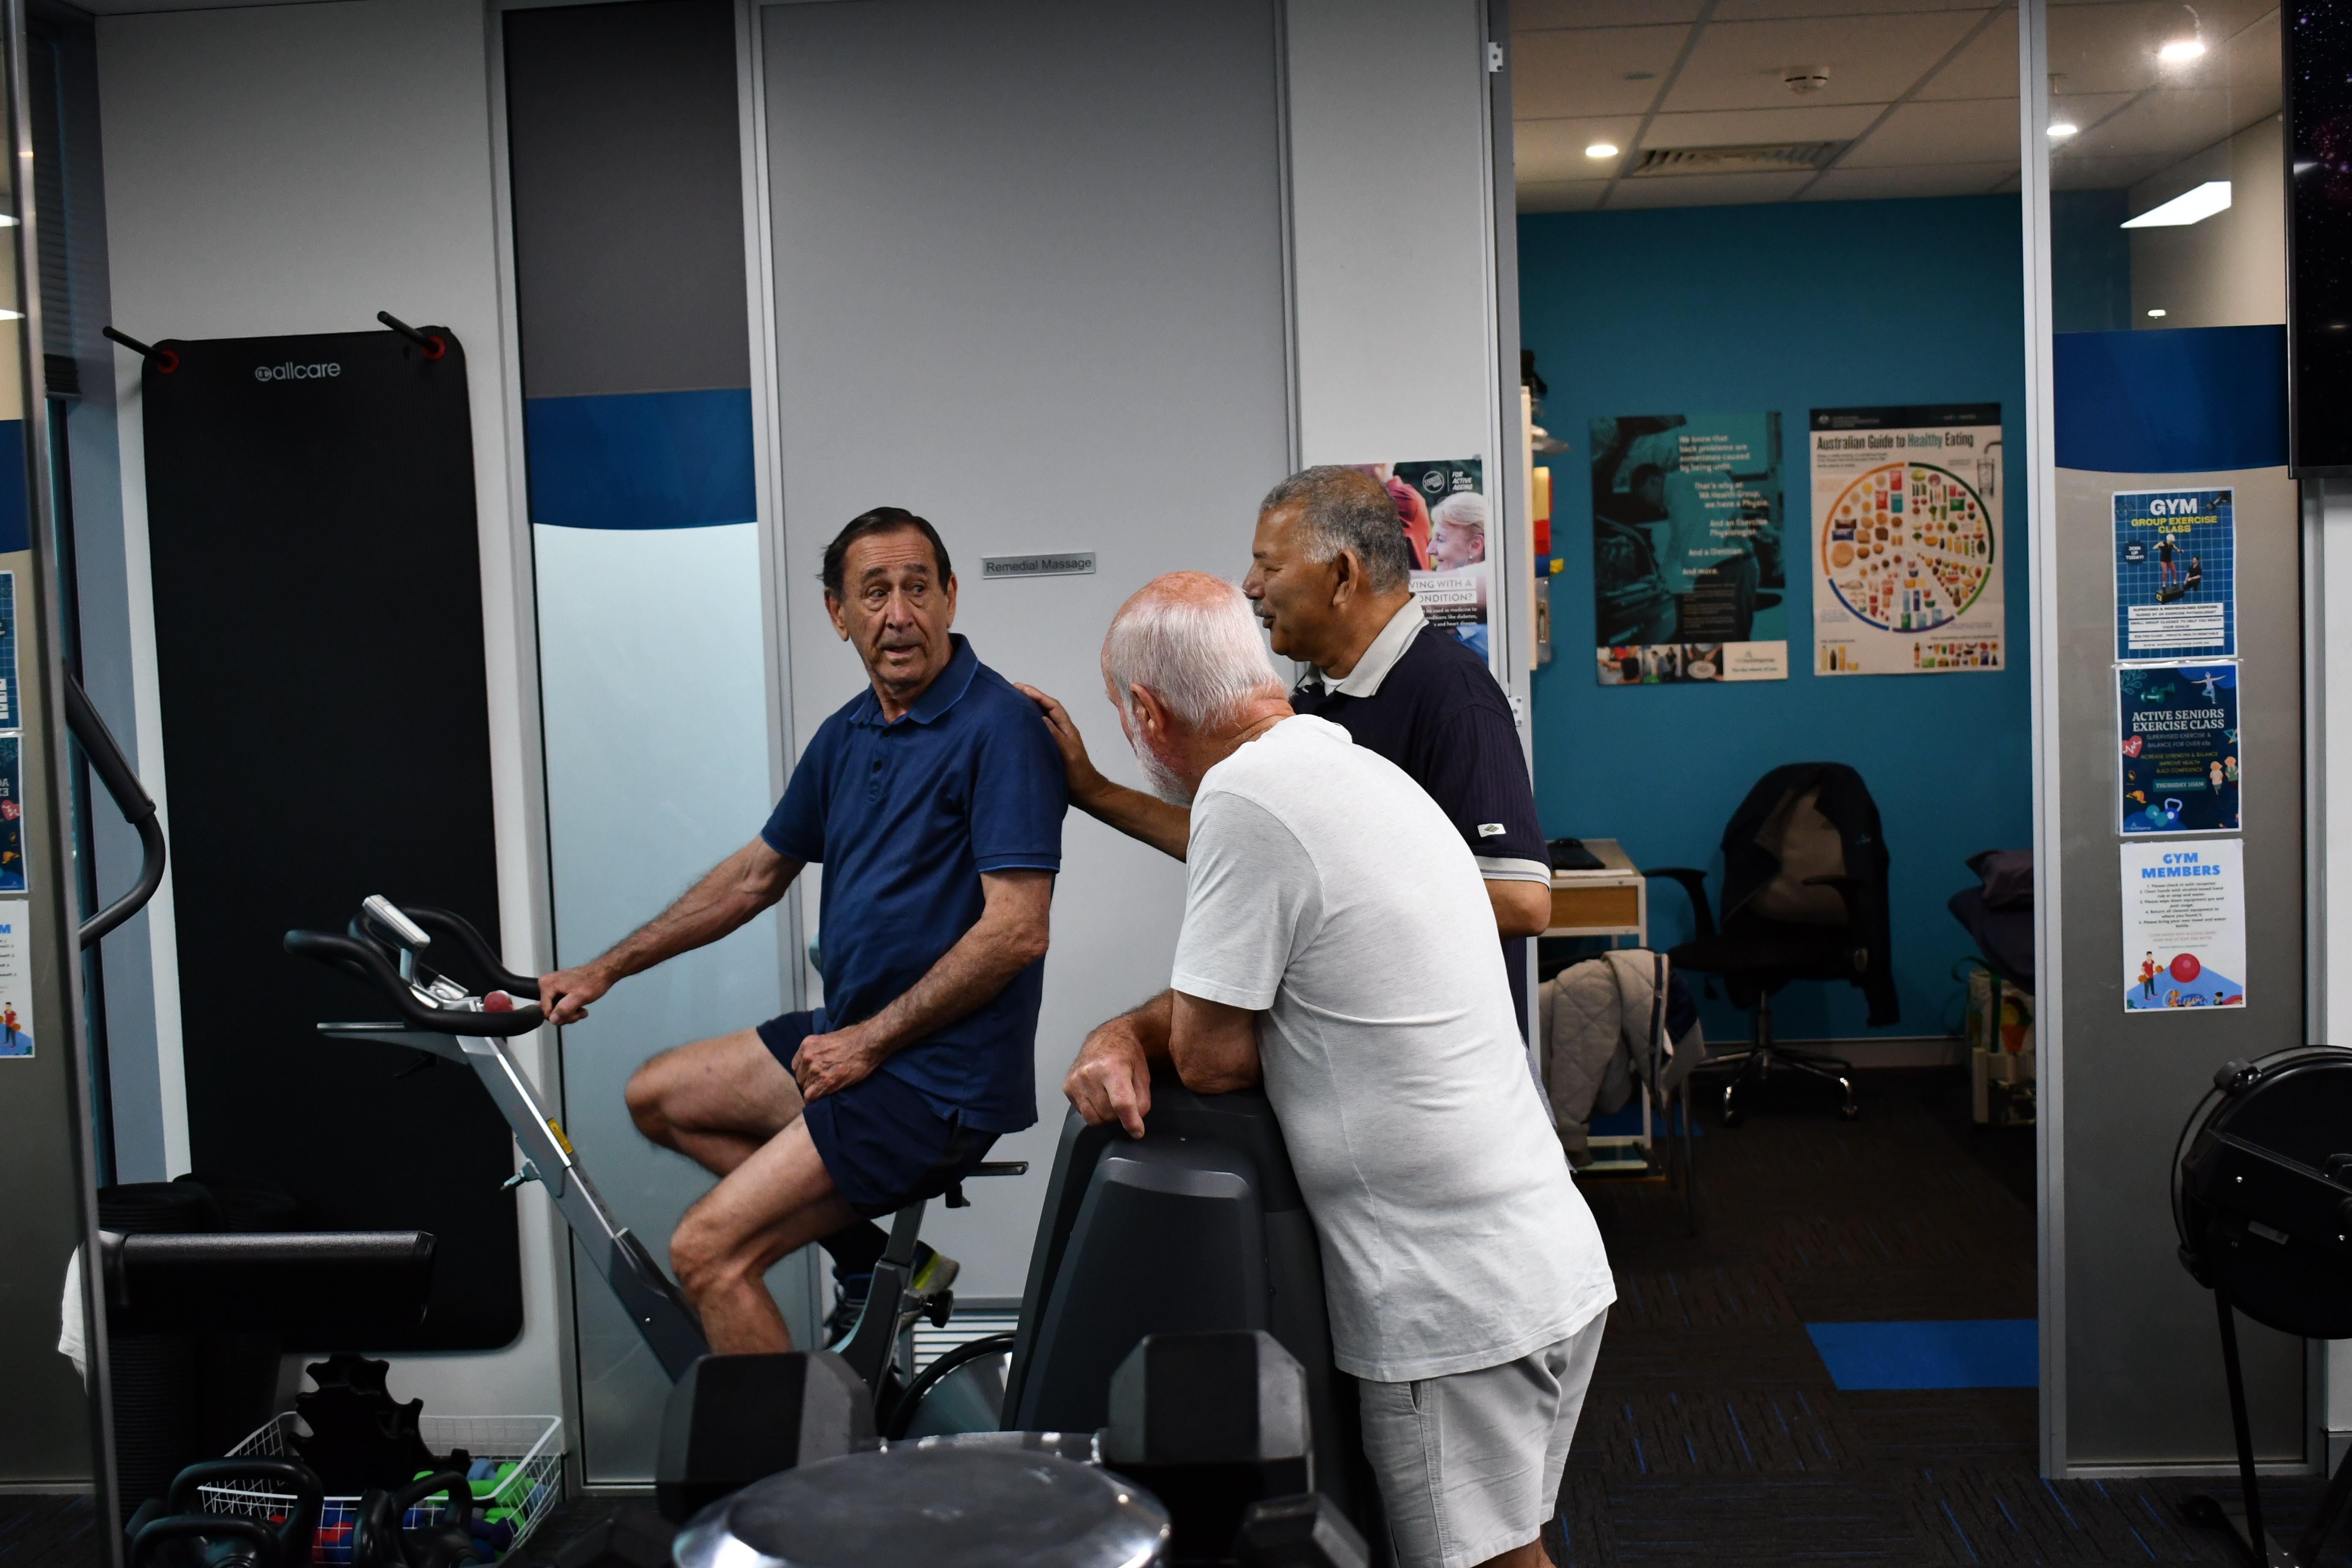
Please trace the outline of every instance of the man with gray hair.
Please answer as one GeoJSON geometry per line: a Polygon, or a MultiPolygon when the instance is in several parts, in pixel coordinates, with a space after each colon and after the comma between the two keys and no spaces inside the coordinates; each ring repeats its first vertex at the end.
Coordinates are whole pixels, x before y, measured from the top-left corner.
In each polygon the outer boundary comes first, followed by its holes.
{"type": "Polygon", "coordinates": [[[1171,1061],[1188,1088],[1214,1094],[1264,1082],[1319,1237],[1336,1363],[1358,1380],[1365,1440],[1402,1568],[1538,1567],[1550,1560],[1541,1545],[1614,1291],[1604,1251],[1527,1069],[1478,866],[1446,815],[1403,773],[1324,719],[1292,713],[1241,592],[1202,574],[1159,577],[1121,607],[1103,647],[1106,690],[1153,790],[1191,812],[1186,904],[1170,990],[1090,1033],[1064,1085],[1084,1120],[1142,1135],[1153,1061],[1171,1061]]]}
{"type": "MultiPolygon", "coordinates": [[[[1435,801],[1470,850],[1483,879],[1522,1030],[1526,1027],[1527,941],[1550,923],[1550,865],[1509,702],[1480,655],[1428,621],[1410,585],[1412,555],[1396,505],[1381,480],[1359,468],[1325,465],[1306,469],[1278,483],[1261,504],[1244,592],[1266,626],[1274,651],[1313,668],[1288,700],[1294,710],[1326,719],[1348,731],[1355,743],[1395,763],[1435,801]]],[[[1055,699],[1024,686],[1045,710],[1066,765],[1072,805],[1181,860],[1190,833],[1185,809],[1109,780],[1093,766],[1076,724],[1055,699]]]]}

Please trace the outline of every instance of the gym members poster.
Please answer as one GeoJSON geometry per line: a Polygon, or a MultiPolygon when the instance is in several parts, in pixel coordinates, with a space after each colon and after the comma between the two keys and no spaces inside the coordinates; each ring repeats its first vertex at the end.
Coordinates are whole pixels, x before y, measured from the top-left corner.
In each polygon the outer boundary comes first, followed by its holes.
{"type": "Polygon", "coordinates": [[[2116,560],[2116,660],[2132,661],[2197,657],[2228,659],[2237,657],[2234,593],[2234,528],[2232,491],[2221,489],[2117,492],[2113,495],[2116,560]]]}
{"type": "Polygon", "coordinates": [[[32,1058],[35,1054],[32,1019],[29,903],[23,900],[0,900],[0,1058],[32,1058]]]}
{"type": "Polygon", "coordinates": [[[1490,568],[1487,554],[1488,502],[1483,493],[1483,462],[1475,458],[1355,465],[1383,483],[1396,505],[1413,560],[1410,584],[1431,625],[1446,628],[1492,665],[1489,628],[1490,568]]]}
{"type": "Polygon", "coordinates": [[[1823,675],[1938,673],[2002,668],[2005,663],[2000,405],[1990,405],[1813,409],[1810,421],[1813,540],[1815,672],[1823,675]]]}
{"type": "Polygon", "coordinates": [[[2241,771],[2237,666],[2227,662],[2204,665],[2140,666],[2117,669],[2121,782],[2120,830],[2126,835],[2239,830],[2241,771]]]}
{"type": "Polygon", "coordinates": [[[1779,413],[1618,416],[1591,421],[1597,678],[1601,685],[1785,679],[1788,674],[1787,586],[1783,546],[1783,496],[1779,413]]]}
{"type": "Polygon", "coordinates": [[[2242,844],[2233,839],[2125,843],[2120,846],[2124,938],[2124,1008],[2128,1014],[2245,1005],[2246,947],[2242,844]]]}

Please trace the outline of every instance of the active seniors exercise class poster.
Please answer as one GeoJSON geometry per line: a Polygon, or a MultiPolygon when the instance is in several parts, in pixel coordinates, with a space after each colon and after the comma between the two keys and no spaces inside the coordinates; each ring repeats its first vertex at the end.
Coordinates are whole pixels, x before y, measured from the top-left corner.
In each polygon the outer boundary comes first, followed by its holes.
{"type": "Polygon", "coordinates": [[[1411,586],[1431,625],[1445,627],[1491,664],[1489,628],[1490,566],[1487,555],[1487,501],[1483,493],[1483,459],[1475,458],[1355,465],[1382,482],[1397,506],[1412,559],[1411,586]]]}
{"type": "Polygon", "coordinates": [[[2120,846],[2124,938],[2124,1006],[2127,1013],[2244,1005],[2246,952],[2242,843],[2233,839],[2126,842],[2120,846]]]}
{"type": "Polygon", "coordinates": [[[1591,421],[1597,678],[1601,685],[1787,679],[1788,662],[1780,415],[1775,412],[1621,416],[1591,421]]]}
{"type": "Polygon", "coordinates": [[[2116,659],[2126,661],[2187,658],[2235,658],[2238,650],[2234,595],[2234,528],[2232,490],[2226,489],[2117,492],[2113,495],[2116,557],[2116,659]]]}
{"type": "Polygon", "coordinates": [[[2127,667],[2116,670],[2121,763],[2121,831],[2127,835],[2240,830],[2240,734],[2236,664],[2220,663],[2127,667]]]}
{"type": "Polygon", "coordinates": [[[1813,409],[1810,425],[1813,537],[1815,671],[1826,675],[1941,672],[2002,668],[2005,662],[2005,620],[2001,573],[2001,433],[1999,404],[1813,409]]]}

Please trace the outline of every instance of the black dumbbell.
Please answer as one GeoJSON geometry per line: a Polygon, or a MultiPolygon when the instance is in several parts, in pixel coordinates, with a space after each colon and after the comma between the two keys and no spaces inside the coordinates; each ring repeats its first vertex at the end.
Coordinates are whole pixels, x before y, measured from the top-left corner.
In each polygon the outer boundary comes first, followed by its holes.
{"type": "Polygon", "coordinates": [[[1370,1554],[1360,1535],[1330,1500],[1316,1492],[1255,1502],[1245,1511],[1232,1551],[1243,1568],[1368,1568],[1370,1554]]]}
{"type": "Polygon", "coordinates": [[[845,1360],[827,1351],[703,1356],[693,1363],[673,1387],[667,1402],[656,1459],[656,1504],[662,1517],[681,1525],[709,1504],[767,1476],[803,1464],[877,1447],[874,1416],[869,1394],[845,1360]]]}
{"type": "Polygon", "coordinates": [[[1100,1436],[1104,1465],[1151,1492],[1166,1506],[1173,1527],[1169,1553],[1171,1563],[1223,1561],[1251,1503],[1307,1492],[1315,1486],[1305,1368],[1272,1336],[1262,1330],[1152,1335],[1142,1340],[1113,1373],[1109,1387],[1109,1425],[1100,1436]]]}
{"type": "Polygon", "coordinates": [[[477,1568],[486,1561],[470,1528],[475,1501],[469,1483],[462,1473],[449,1469],[415,1480],[396,1490],[372,1489],[362,1494],[352,1535],[352,1568],[477,1568]],[[442,1522],[410,1531],[401,1528],[407,1511],[436,1493],[446,1492],[451,1506],[442,1522]]]}
{"type": "Polygon", "coordinates": [[[197,1563],[205,1568],[280,1568],[278,1537],[260,1521],[242,1516],[198,1513],[153,1517],[142,1524],[131,1543],[129,1559],[131,1568],[169,1568],[174,1564],[197,1563]]]}

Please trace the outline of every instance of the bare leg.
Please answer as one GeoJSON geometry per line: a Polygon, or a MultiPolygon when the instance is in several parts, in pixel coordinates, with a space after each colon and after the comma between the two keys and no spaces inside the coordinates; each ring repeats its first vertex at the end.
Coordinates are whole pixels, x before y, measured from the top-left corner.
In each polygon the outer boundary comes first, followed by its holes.
{"type": "Polygon", "coordinates": [[[783,1320],[762,1281],[766,1269],[785,1255],[856,1221],[859,1215],[836,1192],[798,1117],[737,1166],[687,1213],[671,1238],[671,1261],[682,1288],[699,1313],[714,1353],[785,1351],[793,1347],[783,1320]]]}
{"type": "Polygon", "coordinates": [[[1556,1568],[1549,1554],[1539,1540],[1486,1560],[1479,1568],[1556,1568]]]}
{"type": "Polygon", "coordinates": [[[625,1095],[635,1125],[650,1141],[685,1154],[719,1176],[730,1174],[800,1116],[803,1106],[794,1081],[752,1029],[749,1029],[670,1049],[649,1059],[630,1079],[625,1095]]]}

